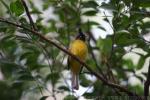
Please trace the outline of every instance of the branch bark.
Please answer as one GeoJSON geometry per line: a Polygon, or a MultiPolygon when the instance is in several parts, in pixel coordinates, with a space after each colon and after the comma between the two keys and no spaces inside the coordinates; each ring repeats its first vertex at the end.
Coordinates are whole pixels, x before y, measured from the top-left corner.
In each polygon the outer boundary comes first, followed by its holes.
{"type": "Polygon", "coordinates": [[[45,41],[51,44],[56,47],[60,50],[64,52],[65,53],[70,56],[77,61],[82,65],[96,77],[97,77],[97,79],[101,80],[103,83],[112,88],[116,88],[120,90],[121,92],[125,92],[127,95],[131,96],[135,96],[139,98],[141,100],[143,99],[135,93],[134,93],[130,91],[124,87],[117,84],[115,84],[106,80],[99,74],[93,70],[91,66],[88,65],[81,60],[77,57],[68,51],[66,48],[62,47],[53,41],[48,39],[40,33],[36,31],[30,29],[23,26],[9,21],[2,18],[0,18],[0,22],[2,22],[15,26],[19,28],[21,28],[32,33],[33,34],[39,37],[40,39],[45,41]]]}
{"type": "Polygon", "coordinates": [[[149,96],[149,92],[150,80],[150,60],[149,62],[149,66],[148,70],[147,79],[144,84],[144,94],[145,100],[149,99],[147,97],[149,96]]]}

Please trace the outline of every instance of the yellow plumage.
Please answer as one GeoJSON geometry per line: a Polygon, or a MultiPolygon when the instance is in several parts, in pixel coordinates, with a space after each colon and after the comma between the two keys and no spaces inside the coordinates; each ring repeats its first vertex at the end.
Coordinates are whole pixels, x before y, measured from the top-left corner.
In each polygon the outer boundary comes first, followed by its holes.
{"type": "MultiPolygon", "coordinates": [[[[73,41],[70,46],[69,50],[70,52],[78,57],[83,61],[85,61],[87,55],[88,49],[86,44],[83,40],[77,39],[73,41]]],[[[70,57],[69,57],[68,61],[68,65],[71,69],[72,75],[72,88],[74,89],[78,89],[79,88],[78,83],[79,72],[80,72],[82,66],[81,66],[79,62],[74,59],[70,57]]]]}

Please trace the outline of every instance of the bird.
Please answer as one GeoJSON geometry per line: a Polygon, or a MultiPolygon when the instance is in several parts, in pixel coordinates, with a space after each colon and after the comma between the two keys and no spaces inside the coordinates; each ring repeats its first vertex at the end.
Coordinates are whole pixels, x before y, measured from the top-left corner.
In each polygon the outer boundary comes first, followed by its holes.
{"type": "MultiPolygon", "coordinates": [[[[88,50],[88,48],[86,42],[86,37],[85,35],[81,30],[80,28],[78,34],[75,39],[75,40],[72,41],[69,47],[69,52],[76,56],[77,57],[81,60],[85,62],[87,56],[88,50]]],[[[83,66],[77,61],[73,58],[70,56],[68,58],[68,68],[70,68],[71,72],[71,81],[72,89],[78,90],[79,88],[79,75],[83,66]]]]}

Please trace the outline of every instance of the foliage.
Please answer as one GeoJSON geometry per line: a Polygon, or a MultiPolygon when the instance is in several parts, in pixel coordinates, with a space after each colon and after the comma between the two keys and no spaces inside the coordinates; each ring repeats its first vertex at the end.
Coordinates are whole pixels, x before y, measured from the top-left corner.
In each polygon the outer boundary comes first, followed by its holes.
{"type": "MultiPolygon", "coordinates": [[[[101,74],[100,68],[101,70],[107,80],[128,87],[129,91],[135,92],[139,95],[143,95],[143,81],[146,77],[146,74],[142,72],[137,75],[136,71],[140,71],[143,67],[150,54],[150,41],[145,40],[145,37],[149,35],[150,31],[150,5],[149,0],[113,0],[98,2],[98,0],[29,0],[25,0],[35,23],[34,23],[39,32],[46,37],[67,48],[69,44],[77,34],[77,28],[80,27],[89,36],[87,43],[89,47],[89,54],[86,63],[94,68],[91,68],[98,73],[101,74]],[[104,24],[99,24],[99,19],[101,19],[112,28],[113,34],[105,36],[107,37],[95,39],[94,35],[91,31],[94,26],[106,33],[111,32],[105,29],[104,24]],[[134,63],[134,59],[125,57],[132,54],[139,57],[138,63],[134,63]],[[128,80],[133,77],[140,81],[139,84],[134,85],[128,80]],[[47,13],[52,12],[52,13],[43,18],[45,12],[47,13]],[[92,19],[97,16],[98,20],[96,21],[92,19]]],[[[64,98],[64,100],[75,100],[82,96],[87,99],[95,99],[101,97],[118,95],[118,91],[121,96],[126,96],[128,95],[114,88],[109,87],[98,79],[92,80],[88,77],[94,77],[89,71],[84,68],[81,72],[80,79],[80,85],[87,89],[82,95],[78,96],[73,92],[68,84],[70,74],[68,72],[66,63],[64,63],[68,56],[54,46],[42,40],[28,31],[0,21],[0,75],[3,77],[0,81],[0,100],[19,100],[25,98],[33,100],[45,100],[49,97],[58,98],[59,92],[64,98]],[[91,91],[87,90],[91,89],[91,91]]],[[[23,5],[22,4],[21,0],[9,0],[11,1],[0,0],[1,9],[0,18],[4,18],[12,22],[17,23],[30,29],[32,24],[30,23],[23,5]]],[[[101,34],[100,32],[95,34],[101,34]]]]}

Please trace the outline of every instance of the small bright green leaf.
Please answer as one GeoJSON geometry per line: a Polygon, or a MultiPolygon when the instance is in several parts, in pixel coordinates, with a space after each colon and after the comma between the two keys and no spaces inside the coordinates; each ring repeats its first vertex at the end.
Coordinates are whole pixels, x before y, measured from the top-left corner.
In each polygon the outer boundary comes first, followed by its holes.
{"type": "Polygon", "coordinates": [[[134,62],[130,59],[124,59],[123,62],[123,66],[124,64],[126,68],[127,67],[128,69],[132,69],[136,66],[132,63],[134,62]]]}
{"type": "MultiPolygon", "coordinates": [[[[129,90],[133,90],[137,92],[138,94],[142,94],[144,90],[143,89],[142,85],[128,85],[129,90]]],[[[131,99],[133,100],[133,98],[131,99]]]]}
{"type": "Polygon", "coordinates": [[[90,59],[87,59],[86,62],[87,64],[93,66],[92,69],[96,69],[95,61],[90,59]]]}
{"type": "Polygon", "coordinates": [[[145,58],[146,60],[145,56],[141,56],[139,60],[136,68],[139,70],[142,68],[145,62],[145,58]]]}
{"type": "Polygon", "coordinates": [[[34,14],[42,14],[42,12],[37,9],[34,9],[29,13],[34,14]]]}
{"type": "Polygon", "coordinates": [[[87,24],[91,26],[93,25],[97,25],[95,26],[99,25],[99,23],[94,21],[90,21],[85,24],[87,24]]]}
{"type": "Polygon", "coordinates": [[[10,6],[10,10],[11,10],[13,14],[14,12],[16,16],[21,16],[19,15],[23,14],[24,10],[22,3],[21,4],[20,0],[18,0],[16,1],[11,3],[10,6]]]}

